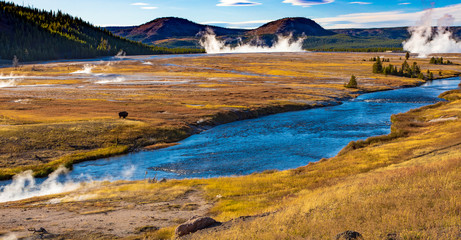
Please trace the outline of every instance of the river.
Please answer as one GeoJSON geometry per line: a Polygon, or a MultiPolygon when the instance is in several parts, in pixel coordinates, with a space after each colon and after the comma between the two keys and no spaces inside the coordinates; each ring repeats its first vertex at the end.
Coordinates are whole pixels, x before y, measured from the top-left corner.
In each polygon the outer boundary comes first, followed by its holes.
{"type": "Polygon", "coordinates": [[[442,101],[437,97],[441,93],[458,87],[459,79],[455,78],[436,80],[414,88],[408,88],[364,94],[355,99],[345,102],[341,105],[273,115],[260,118],[235,122],[219,126],[183,140],[179,145],[155,151],[143,151],[121,156],[76,164],[70,175],[72,179],[84,180],[88,178],[95,180],[108,179],[127,179],[132,180],[145,179],[147,170],[147,177],[168,178],[202,178],[239,175],[243,175],[270,169],[284,170],[306,165],[310,162],[335,156],[339,151],[351,141],[367,138],[373,136],[386,134],[390,132],[390,115],[442,101]]]}
{"type": "MultiPolygon", "coordinates": [[[[442,101],[437,96],[441,93],[458,87],[459,77],[440,80],[434,80],[418,87],[364,94],[340,105],[272,115],[260,118],[235,122],[218,126],[190,137],[182,141],[178,145],[154,151],[142,151],[121,156],[108,158],[76,164],[71,172],[62,177],[62,181],[72,180],[73,182],[97,180],[139,180],[147,177],[168,178],[204,178],[250,174],[256,172],[273,169],[282,170],[295,168],[323,158],[333,157],[350,142],[374,136],[390,133],[390,118],[392,114],[406,112],[412,109],[442,101]]],[[[8,185],[12,181],[2,181],[0,186],[8,185]]],[[[37,183],[43,182],[43,179],[38,179],[37,183]]]]}

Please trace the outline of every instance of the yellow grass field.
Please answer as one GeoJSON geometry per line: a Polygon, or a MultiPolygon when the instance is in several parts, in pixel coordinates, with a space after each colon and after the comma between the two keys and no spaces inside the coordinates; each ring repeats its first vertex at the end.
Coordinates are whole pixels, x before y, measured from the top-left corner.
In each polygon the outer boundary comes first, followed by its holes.
{"type": "MultiPolygon", "coordinates": [[[[75,162],[93,159],[97,156],[107,156],[133,151],[150,145],[175,142],[194,133],[193,125],[214,125],[237,120],[225,115],[230,111],[248,110],[265,114],[313,107],[322,102],[334,103],[342,99],[353,97],[362,92],[383,90],[420,84],[422,80],[400,77],[371,74],[372,62],[367,60],[378,55],[390,59],[390,63],[398,65],[403,62],[404,54],[388,53],[306,53],[241,54],[106,62],[71,62],[25,65],[18,68],[0,68],[0,76],[15,76],[14,86],[0,88],[0,179],[6,179],[26,169],[33,169],[37,176],[44,176],[63,163],[69,166],[75,162]],[[353,73],[358,79],[359,89],[350,89],[343,87],[353,73]],[[130,114],[126,120],[118,119],[119,111],[126,111],[130,114]]],[[[408,62],[418,62],[422,69],[434,71],[436,77],[448,77],[459,73],[459,65],[428,65],[428,59],[414,59],[408,62]]],[[[458,64],[456,56],[449,55],[444,57],[458,64]]]]}
{"type": "MultiPolygon", "coordinates": [[[[27,222],[28,213],[39,213],[48,216],[59,214],[94,223],[92,228],[77,221],[69,223],[73,226],[61,229],[59,222],[44,218],[57,237],[76,239],[172,239],[175,227],[192,215],[210,216],[224,223],[219,227],[203,230],[186,236],[182,239],[335,239],[336,234],[349,230],[359,231],[365,239],[460,239],[461,233],[461,90],[454,90],[441,95],[449,101],[392,116],[392,134],[351,143],[336,156],[295,169],[283,171],[266,171],[245,176],[205,179],[173,180],[157,183],[142,181],[89,184],[73,192],[18,201],[0,207],[0,214],[17,214],[19,221],[27,222]],[[111,231],[95,222],[109,223],[112,217],[123,213],[127,220],[116,224],[117,229],[111,231]],[[141,212],[148,212],[157,217],[140,216],[141,212]],[[142,232],[138,229],[153,229],[142,232]],[[151,224],[160,228],[150,228],[151,224]]],[[[48,167],[122,153],[137,147],[160,148],[191,134],[190,124],[210,121],[219,113],[224,113],[230,109],[257,109],[278,105],[302,104],[298,100],[304,100],[309,104],[352,97],[361,92],[381,90],[419,84],[421,80],[372,74],[370,61],[363,61],[377,54],[307,53],[303,54],[272,54],[230,55],[181,59],[164,59],[152,60],[150,65],[133,62],[115,63],[107,67],[120,74],[130,72],[155,75],[155,70],[178,79],[175,71],[185,71],[189,82],[176,85],[148,86],[99,86],[85,81],[83,89],[47,91],[47,100],[38,97],[43,93],[24,91],[28,94],[37,94],[30,106],[19,109],[11,102],[16,90],[2,89],[2,107],[8,108],[3,118],[1,136],[22,155],[17,158],[8,158],[13,152],[2,153],[4,176],[35,165],[37,160],[25,157],[46,153],[46,146],[59,151],[59,155],[49,157],[49,161],[40,165],[48,167]],[[358,77],[359,89],[349,89],[342,87],[352,74],[358,77]],[[119,110],[126,110],[131,113],[126,120],[115,119],[119,110]],[[71,139],[75,139],[89,148],[76,150],[71,139]],[[44,143],[36,141],[45,131],[51,134],[44,143]],[[52,108],[54,104],[71,113],[68,117],[57,108],[52,108]],[[143,136],[142,141],[133,143],[133,138],[143,136]],[[89,92],[91,88],[99,89],[92,96],[89,92]],[[122,102],[104,101],[115,97],[122,102]],[[70,98],[87,100],[74,102],[70,98]],[[16,164],[7,163],[20,158],[16,164]]],[[[443,78],[459,71],[459,65],[429,65],[427,59],[410,59],[418,62],[423,70],[429,69],[438,74],[440,68],[443,78]]],[[[49,67],[49,74],[62,74],[62,66],[39,66],[45,73],[49,67]]],[[[394,64],[402,63],[403,54],[383,54],[394,64]]],[[[4,231],[25,234],[26,228],[9,224],[4,231]]],[[[82,69],[81,65],[69,66],[68,73],[82,69]]],[[[103,67],[97,66],[92,70],[104,72],[103,67]]],[[[31,74],[25,65],[23,74],[31,74]]],[[[43,169],[38,167],[35,172],[40,173],[43,169]]]]}

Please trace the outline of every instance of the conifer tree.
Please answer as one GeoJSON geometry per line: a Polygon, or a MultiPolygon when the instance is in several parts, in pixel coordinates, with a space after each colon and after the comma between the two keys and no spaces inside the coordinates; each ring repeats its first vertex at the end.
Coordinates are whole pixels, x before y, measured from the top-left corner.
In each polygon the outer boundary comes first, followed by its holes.
{"type": "Polygon", "coordinates": [[[357,88],[358,84],[357,85],[356,77],[353,75],[352,75],[349,81],[345,86],[347,88],[357,88]]]}

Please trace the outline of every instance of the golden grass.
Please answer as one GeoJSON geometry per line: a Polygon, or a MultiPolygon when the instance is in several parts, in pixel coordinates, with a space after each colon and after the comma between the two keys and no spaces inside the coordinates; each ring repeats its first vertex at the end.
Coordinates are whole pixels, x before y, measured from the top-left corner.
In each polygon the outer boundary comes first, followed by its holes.
{"type": "MultiPolygon", "coordinates": [[[[389,234],[394,234],[400,239],[458,239],[461,222],[461,145],[461,100],[456,100],[461,90],[455,90],[441,95],[454,101],[436,104],[393,116],[392,134],[349,144],[338,156],[295,169],[284,171],[267,171],[246,176],[205,179],[172,180],[162,183],[151,184],[145,181],[105,183],[100,187],[90,188],[81,194],[93,196],[86,201],[64,202],[53,206],[79,212],[91,212],[119,207],[121,201],[132,204],[166,202],[183,197],[192,192],[199,193],[214,205],[209,214],[221,222],[241,216],[272,212],[266,217],[255,217],[255,220],[232,224],[228,227],[213,232],[193,234],[191,239],[333,239],[336,234],[348,230],[358,231],[367,239],[383,239],[389,234]],[[456,120],[440,121],[430,121],[442,118],[451,118],[456,120]]],[[[127,238],[170,239],[175,231],[173,226],[127,238]]],[[[35,201],[42,202],[51,197],[43,197],[33,200],[25,200],[17,204],[25,204],[30,208],[35,201]]],[[[169,207],[176,209],[195,209],[195,204],[176,204],[169,207]]],[[[185,219],[177,219],[178,223],[185,219]]]]}
{"type": "Polygon", "coordinates": [[[212,212],[218,219],[225,220],[244,215],[278,211],[267,217],[262,217],[252,222],[246,222],[221,231],[195,235],[192,239],[331,239],[338,233],[348,230],[354,230],[363,234],[366,239],[383,239],[389,234],[395,234],[400,239],[458,239],[461,222],[461,155],[459,151],[461,147],[461,120],[427,124],[429,120],[437,118],[441,112],[461,115],[461,100],[449,103],[438,104],[434,107],[426,107],[400,115],[394,119],[393,125],[405,126],[407,134],[394,138],[385,138],[357,149],[351,149],[336,157],[293,170],[271,173],[255,174],[243,177],[203,180],[209,197],[220,193],[220,197],[212,212]],[[423,119],[427,125],[407,126],[417,119],[423,119]]]}
{"type": "Polygon", "coordinates": [[[459,234],[461,203],[461,186],[457,183],[461,182],[461,158],[439,160],[434,158],[430,164],[386,170],[350,177],[335,185],[311,190],[303,190],[296,198],[277,212],[267,217],[257,219],[252,222],[237,225],[227,230],[209,234],[199,235],[191,239],[332,239],[336,234],[348,230],[358,231],[367,239],[383,239],[389,234],[394,234],[401,239],[457,239],[459,234]]]}
{"type": "Polygon", "coordinates": [[[93,160],[122,154],[128,152],[128,146],[122,145],[113,146],[89,151],[83,151],[70,154],[52,161],[45,164],[37,165],[29,165],[11,168],[0,168],[0,179],[8,179],[17,174],[25,171],[30,170],[34,171],[34,176],[39,177],[44,177],[52,172],[57,169],[62,165],[70,168],[73,164],[84,161],[93,160]]]}
{"type": "MultiPolygon", "coordinates": [[[[16,167],[43,165],[67,155],[83,150],[90,151],[109,147],[114,144],[127,145],[130,151],[154,144],[177,141],[190,135],[190,125],[202,120],[215,120],[215,124],[238,120],[230,111],[247,109],[260,115],[300,109],[315,105],[321,101],[328,101],[357,96],[358,90],[344,89],[344,84],[353,73],[358,77],[359,91],[375,91],[419,84],[422,80],[372,74],[371,69],[372,62],[361,60],[373,57],[375,53],[348,54],[344,53],[282,53],[278,54],[243,54],[189,58],[153,59],[150,66],[134,61],[112,62],[108,64],[92,63],[92,73],[134,75],[157,81],[167,80],[167,84],[139,84],[134,80],[131,85],[94,84],[95,79],[78,79],[71,73],[84,68],[84,62],[26,65],[18,69],[4,68],[0,71],[6,75],[10,74],[31,76],[70,77],[70,80],[27,80],[22,84],[68,84],[64,87],[46,88],[23,87],[21,91],[13,88],[2,89],[0,93],[0,144],[5,147],[0,148],[0,171],[7,171],[16,167]],[[128,120],[117,120],[119,111],[129,111],[128,120]],[[251,76],[258,73],[262,76],[251,76]]],[[[431,66],[426,59],[411,59],[426,69],[443,72],[445,78],[460,71],[456,66],[431,66]]],[[[396,65],[400,62],[399,55],[379,53],[396,65]]]]}

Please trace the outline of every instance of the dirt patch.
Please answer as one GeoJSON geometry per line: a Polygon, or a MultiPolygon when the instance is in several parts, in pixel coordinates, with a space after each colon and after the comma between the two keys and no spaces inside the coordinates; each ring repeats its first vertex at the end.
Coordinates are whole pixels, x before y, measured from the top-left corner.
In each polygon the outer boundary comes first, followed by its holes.
{"type": "Polygon", "coordinates": [[[141,203],[135,204],[130,202],[126,202],[122,199],[113,206],[107,206],[97,209],[89,211],[79,208],[68,210],[63,210],[51,204],[43,205],[43,200],[29,202],[26,204],[10,203],[6,203],[0,206],[0,225],[3,231],[15,234],[17,238],[31,236],[34,234],[27,229],[33,228],[38,229],[42,227],[55,236],[63,236],[84,233],[102,236],[106,238],[117,237],[123,237],[138,234],[149,229],[153,229],[167,227],[177,225],[186,221],[193,216],[201,216],[206,214],[212,206],[212,203],[206,201],[198,191],[190,191],[184,195],[172,201],[149,203],[141,203]]]}

